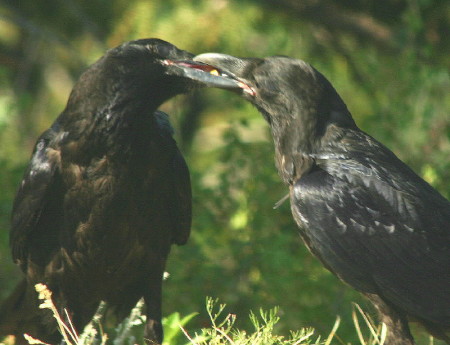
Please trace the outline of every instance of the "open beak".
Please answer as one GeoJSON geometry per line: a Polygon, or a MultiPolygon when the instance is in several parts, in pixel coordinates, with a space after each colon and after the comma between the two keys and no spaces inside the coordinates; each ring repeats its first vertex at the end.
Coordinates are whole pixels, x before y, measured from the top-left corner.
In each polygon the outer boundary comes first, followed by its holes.
{"type": "Polygon", "coordinates": [[[242,90],[247,93],[254,94],[254,92],[252,88],[244,82],[226,70],[215,66],[215,65],[196,59],[199,57],[206,56],[210,54],[202,54],[195,57],[194,61],[186,60],[165,60],[164,64],[171,66],[172,69],[176,69],[176,74],[192,80],[198,81],[206,86],[234,90],[242,90]]]}
{"type": "Polygon", "coordinates": [[[237,81],[239,88],[245,94],[252,96],[256,96],[256,90],[252,87],[250,82],[240,77],[244,72],[247,67],[249,62],[251,59],[240,58],[225,54],[217,53],[206,53],[195,56],[193,60],[198,63],[203,63],[207,65],[212,66],[222,75],[232,78],[237,81]]]}

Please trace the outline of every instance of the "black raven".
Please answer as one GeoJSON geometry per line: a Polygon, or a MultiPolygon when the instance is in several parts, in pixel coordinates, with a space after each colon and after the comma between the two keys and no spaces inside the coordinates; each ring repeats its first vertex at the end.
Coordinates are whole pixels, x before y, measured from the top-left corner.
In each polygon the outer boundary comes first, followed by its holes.
{"type": "Polygon", "coordinates": [[[52,290],[54,302],[59,309],[67,308],[76,329],[80,331],[91,319],[101,300],[106,301],[121,316],[125,316],[141,297],[145,298],[147,319],[145,336],[152,343],[162,341],[161,310],[161,283],[167,257],[172,243],[183,245],[189,237],[191,222],[191,188],[188,168],[172,136],[172,129],[166,115],[156,108],[169,98],[212,80],[222,86],[235,85],[234,82],[201,71],[202,65],[192,70],[187,60],[194,56],[160,39],[143,39],[125,43],[109,51],[81,75],[71,94],[66,107],[50,128],[43,133],[38,140],[14,202],[10,238],[13,259],[25,273],[25,278],[0,308],[0,334],[15,334],[20,342],[24,340],[21,335],[25,332],[48,343],[56,343],[60,338],[55,321],[48,310],[39,310],[34,284],[43,282],[52,290]]]}
{"type": "Polygon", "coordinates": [[[275,161],[280,176],[290,189],[291,209],[304,241],[312,253],[318,257],[326,267],[344,281],[368,297],[380,312],[381,319],[388,327],[389,334],[385,344],[414,344],[406,318],[418,320],[435,336],[450,341],[444,332],[450,328],[450,203],[399,159],[386,147],[358,128],[344,102],[328,80],[311,66],[303,61],[281,56],[265,58],[238,58],[222,54],[209,53],[197,56],[194,60],[209,64],[215,73],[237,81],[241,95],[256,106],[270,126],[275,148],[275,161]]]}

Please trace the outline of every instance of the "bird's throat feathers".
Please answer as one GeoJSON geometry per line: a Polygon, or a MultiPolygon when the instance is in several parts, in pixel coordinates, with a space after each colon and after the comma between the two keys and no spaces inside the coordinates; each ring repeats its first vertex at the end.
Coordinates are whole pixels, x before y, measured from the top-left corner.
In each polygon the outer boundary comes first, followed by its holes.
{"type": "Polygon", "coordinates": [[[305,126],[294,123],[279,123],[275,121],[271,123],[271,130],[275,148],[275,160],[276,166],[281,177],[285,183],[290,184],[305,173],[310,170],[313,164],[312,154],[317,150],[316,145],[317,143],[309,136],[309,132],[305,130],[305,126]]]}
{"type": "Polygon", "coordinates": [[[347,131],[357,129],[356,125],[344,104],[341,104],[345,107],[334,108],[334,110],[326,109],[317,109],[311,108],[307,110],[302,110],[297,113],[290,116],[283,116],[282,122],[278,116],[270,116],[271,121],[269,121],[275,148],[276,165],[280,175],[285,183],[289,184],[298,179],[314,167],[316,156],[328,151],[332,143],[340,142],[345,136],[347,131]],[[326,111],[326,113],[321,113],[321,111],[326,111]]]}

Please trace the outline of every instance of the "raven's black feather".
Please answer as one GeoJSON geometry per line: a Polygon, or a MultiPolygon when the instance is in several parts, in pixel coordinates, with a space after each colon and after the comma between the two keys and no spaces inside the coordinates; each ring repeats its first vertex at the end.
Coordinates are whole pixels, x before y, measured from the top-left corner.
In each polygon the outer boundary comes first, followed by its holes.
{"type": "Polygon", "coordinates": [[[379,310],[383,321],[388,324],[389,332],[386,344],[414,344],[407,323],[407,317],[419,320],[436,336],[449,340],[445,333],[450,327],[450,203],[395,156],[391,151],[358,128],[345,104],[325,77],[305,62],[285,57],[253,58],[243,59],[221,54],[210,53],[197,56],[194,60],[206,63],[241,82],[241,94],[258,108],[270,125],[275,146],[275,160],[281,178],[289,185],[292,212],[306,244],[325,266],[354,288],[367,295],[379,310]]]}
{"type": "Polygon", "coordinates": [[[55,343],[60,338],[55,321],[48,310],[39,310],[34,284],[45,283],[53,292],[54,301],[59,309],[67,308],[77,330],[81,331],[93,315],[100,301],[104,300],[124,317],[142,296],[147,304],[146,338],[156,342],[162,342],[161,311],[161,284],[166,260],[172,243],[184,244],[189,237],[191,221],[191,189],[188,168],[172,136],[173,131],[166,115],[156,111],[158,106],[166,100],[189,89],[193,82],[183,77],[177,66],[168,65],[166,61],[190,59],[192,55],[156,38],[128,42],[110,50],[83,74],[73,89],[66,107],[51,127],[38,140],[14,202],[10,240],[13,259],[21,266],[26,278],[1,308],[0,332],[17,334],[20,343],[24,332],[46,342],[55,343]]]}

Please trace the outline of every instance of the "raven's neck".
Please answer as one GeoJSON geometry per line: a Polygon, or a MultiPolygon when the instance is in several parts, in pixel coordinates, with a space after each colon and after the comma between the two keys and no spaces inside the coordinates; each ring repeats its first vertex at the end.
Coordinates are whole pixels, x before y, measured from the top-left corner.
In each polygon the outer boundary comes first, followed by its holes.
{"type": "MultiPolygon", "coordinates": [[[[333,151],[335,146],[339,144],[346,135],[349,130],[358,130],[352,119],[348,127],[347,124],[341,126],[333,120],[333,116],[328,117],[329,121],[325,122],[319,121],[317,116],[294,116],[288,121],[276,121],[276,116],[270,124],[275,148],[275,162],[280,176],[286,184],[292,184],[310,171],[314,167],[316,157],[325,153],[329,153],[333,151]]],[[[346,117],[351,115],[345,114],[346,117]]]]}
{"type": "Polygon", "coordinates": [[[291,184],[305,173],[311,169],[313,162],[311,158],[311,154],[313,151],[313,140],[304,129],[302,126],[283,123],[271,122],[271,131],[275,148],[275,162],[279,175],[286,184],[291,184]]]}
{"type": "Polygon", "coordinates": [[[101,145],[111,156],[121,160],[139,160],[146,159],[145,157],[151,155],[151,151],[154,147],[153,143],[158,141],[158,134],[156,120],[153,113],[158,109],[154,105],[146,104],[145,102],[139,103],[130,101],[130,103],[121,105],[120,110],[114,111],[101,119],[95,134],[102,137],[101,145]]]}
{"type": "Polygon", "coordinates": [[[93,159],[107,156],[112,162],[117,161],[122,165],[140,163],[152,164],[157,156],[164,162],[164,154],[167,138],[163,140],[159,132],[157,122],[154,113],[161,102],[152,101],[152,97],[124,97],[119,95],[115,97],[108,97],[106,102],[95,105],[85,105],[83,109],[66,109],[62,116],[64,130],[68,132],[67,142],[74,145],[65,145],[76,163],[87,164],[93,159]]]}

